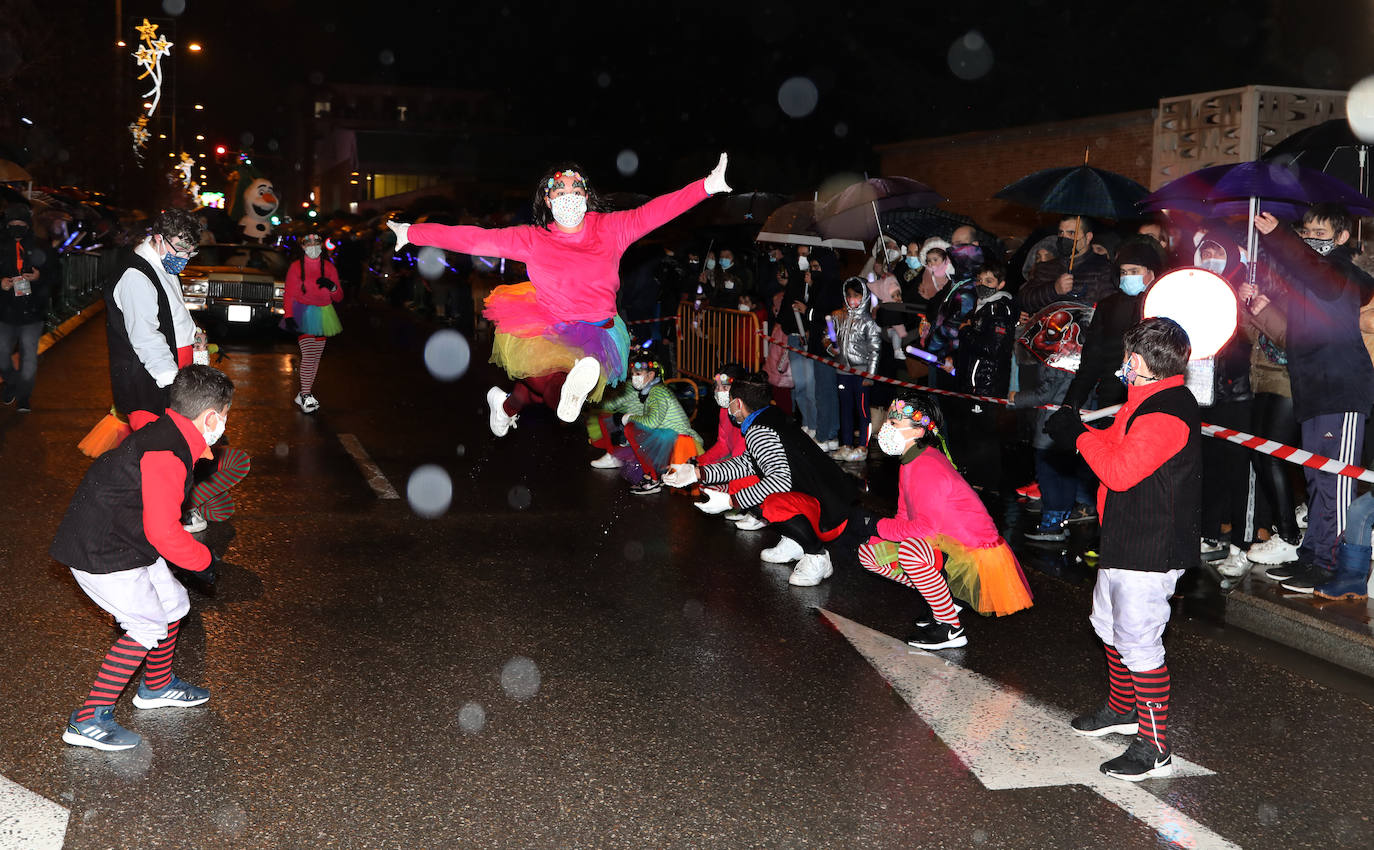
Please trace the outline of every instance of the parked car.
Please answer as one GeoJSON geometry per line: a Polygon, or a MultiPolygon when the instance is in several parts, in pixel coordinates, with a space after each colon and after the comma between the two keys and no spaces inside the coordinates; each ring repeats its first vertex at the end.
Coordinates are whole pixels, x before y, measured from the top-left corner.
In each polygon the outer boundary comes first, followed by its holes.
{"type": "Polygon", "coordinates": [[[283,249],[273,246],[238,244],[210,244],[199,246],[193,265],[188,265],[181,274],[184,303],[198,323],[209,328],[217,335],[239,330],[255,333],[274,328],[284,315],[283,298],[287,257],[283,249]]]}

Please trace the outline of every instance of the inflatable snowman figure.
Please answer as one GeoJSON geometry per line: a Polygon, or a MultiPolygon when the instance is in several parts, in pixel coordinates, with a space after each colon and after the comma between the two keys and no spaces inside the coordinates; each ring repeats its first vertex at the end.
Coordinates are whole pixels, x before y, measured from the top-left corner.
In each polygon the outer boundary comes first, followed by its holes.
{"type": "Polygon", "coordinates": [[[265,242],[274,228],[271,218],[280,206],[279,197],[271,181],[259,174],[255,169],[241,167],[237,170],[235,183],[230,194],[233,205],[229,211],[229,218],[236,221],[246,242],[265,242]]]}

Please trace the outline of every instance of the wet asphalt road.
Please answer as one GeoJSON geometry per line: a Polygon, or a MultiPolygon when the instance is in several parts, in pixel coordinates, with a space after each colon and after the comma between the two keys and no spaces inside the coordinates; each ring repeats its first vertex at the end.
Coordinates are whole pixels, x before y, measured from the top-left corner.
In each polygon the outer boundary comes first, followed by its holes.
{"type": "MultiPolygon", "coordinates": [[[[79,703],[115,630],[46,551],[67,500],[89,462],[74,446],[109,406],[102,320],[85,324],[44,357],[31,416],[0,407],[0,557],[7,579],[1,634],[9,669],[0,706],[0,774],[70,810],[66,848],[548,847],[1127,848],[1219,845],[1168,839],[1083,785],[990,790],[815,609],[822,606],[879,632],[905,637],[913,609],[911,593],[836,557],[837,574],[818,588],[789,588],[785,570],[757,560],[770,532],[738,533],[673,493],[634,498],[616,475],[589,469],[581,432],[536,412],[499,443],[488,433],[482,397],[495,376],[480,362],[456,384],[431,379],[419,353],[427,332],[408,317],[345,310],[346,335],[329,342],[315,391],[324,407],[310,418],[293,407],[295,346],[288,340],[231,341],[223,367],[238,384],[227,439],[254,457],[235,517],[205,535],[229,563],[212,598],[195,592],[174,669],[214,694],[205,708],[138,712],[123,698],[115,716],[145,737],[139,749],[112,755],[66,746],[58,738],[65,715],[79,703]],[[400,493],[417,465],[438,464],[453,480],[453,505],[438,519],[418,518],[405,500],[379,500],[339,441],[353,433],[400,493]]],[[[1174,684],[1171,736],[1176,753],[1216,774],[1146,782],[1148,794],[1239,847],[1368,847],[1374,844],[1374,712],[1369,681],[1219,626],[1204,597],[1178,613],[1166,640],[1174,684]]],[[[997,621],[965,616],[971,645],[941,657],[989,679],[1001,701],[1029,699],[1065,714],[1095,704],[1105,693],[1100,651],[1086,620],[1091,572],[1068,555],[1020,547],[1038,600],[1033,610],[997,621]]],[[[892,468],[871,464],[872,499],[892,500],[892,468]]]]}

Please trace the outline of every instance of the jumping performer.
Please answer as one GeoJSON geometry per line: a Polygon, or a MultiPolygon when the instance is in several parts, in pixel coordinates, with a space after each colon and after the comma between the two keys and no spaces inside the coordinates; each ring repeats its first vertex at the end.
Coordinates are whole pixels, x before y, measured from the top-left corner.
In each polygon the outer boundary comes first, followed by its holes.
{"type": "Polygon", "coordinates": [[[314,413],[320,406],[313,394],[313,386],[327,338],[338,334],[342,328],[333,304],[339,302],[343,294],[336,265],[323,255],[324,242],[319,233],[312,232],[302,236],[299,242],[303,254],[287,268],[284,292],[285,326],[297,332],[300,352],[299,373],[300,391],[294,402],[306,414],[314,413]]]}
{"type": "Polygon", "coordinates": [[[980,614],[1006,615],[1032,606],[1030,590],[1018,562],[976,493],[960,475],[947,455],[942,411],[934,399],[921,393],[894,400],[877,438],[882,452],[900,458],[898,511],[894,517],[880,518],[868,513],[861,514],[870,539],[859,547],[858,559],[865,568],[917,590],[929,605],[933,619],[919,618],[907,644],[924,649],[946,649],[968,644],[950,593],[972,604],[980,614]],[[949,579],[941,577],[942,566],[949,579]]]}
{"type": "Polygon", "coordinates": [[[223,434],[235,387],[226,375],[208,366],[190,365],[180,370],[170,385],[170,406],[161,417],[134,432],[118,448],[102,455],[88,468],[61,523],[50,551],[53,558],[69,567],[78,585],[98,606],[114,616],[125,633],[109,648],[85,702],[72,713],[61,738],[69,744],[110,751],[134,748],[142,739],[113,720],[114,704],[145,660],[144,677],[132,702],[139,709],[198,706],[210,699],[209,691],[184,682],[171,672],[180,622],[190,608],[187,592],[169,571],[169,563],[201,574],[204,580],[213,583],[215,558],[208,548],[192,538],[179,521],[182,502],[191,490],[193,466],[223,434]]]}
{"type": "Polygon", "coordinates": [[[466,226],[387,223],[397,236],[397,251],[408,243],[485,256],[499,256],[527,264],[530,282],[496,287],[486,300],[484,314],[496,326],[492,360],[517,382],[509,394],[494,386],[488,393],[491,429],[496,436],[505,436],[526,404],[543,402],[565,422],[575,422],[587,397],[599,400],[605,386],[614,386],[626,378],[629,338],[623,321],[616,313],[619,261],[630,244],[715,193],[731,191],[725,181],[726,155],[722,154],[714,170],[705,178],[630,211],[602,212],[601,202],[577,166],[563,166],[550,170],[537,184],[533,199],[534,225],[494,229],[466,226]]]}

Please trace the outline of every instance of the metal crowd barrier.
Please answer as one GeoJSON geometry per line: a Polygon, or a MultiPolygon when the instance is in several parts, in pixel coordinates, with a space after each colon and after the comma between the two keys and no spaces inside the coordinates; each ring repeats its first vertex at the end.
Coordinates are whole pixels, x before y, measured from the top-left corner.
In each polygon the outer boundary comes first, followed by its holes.
{"type": "Polygon", "coordinates": [[[678,313],[677,366],[678,373],[704,381],[711,381],[715,371],[722,363],[737,362],[747,371],[759,371],[764,361],[764,339],[761,335],[759,322],[755,313],[711,307],[697,309],[690,303],[683,303],[678,313]]]}
{"type": "Polygon", "coordinates": [[[121,261],[118,251],[107,251],[62,253],[58,265],[59,277],[53,290],[50,321],[54,325],[88,307],[101,298],[101,286],[106,277],[114,273],[121,261]]]}

